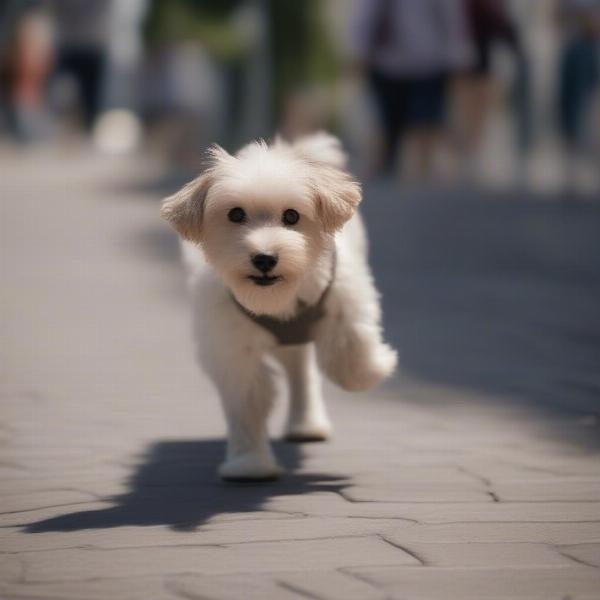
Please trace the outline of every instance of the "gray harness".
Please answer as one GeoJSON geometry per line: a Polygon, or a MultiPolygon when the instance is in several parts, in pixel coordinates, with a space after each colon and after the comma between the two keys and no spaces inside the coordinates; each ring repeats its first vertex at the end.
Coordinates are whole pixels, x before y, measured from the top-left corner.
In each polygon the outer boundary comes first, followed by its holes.
{"type": "Polygon", "coordinates": [[[315,340],[316,327],[318,323],[326,313],[324,305],[335,278],[337,258],[334,251],[333,256],[331,279],[315,305],[309,305],[299,299],[296,315],[286,321],[267,315],[256,315],[249,311],[232,296],[235,303],[242,312],[250,319],[274,335],[280,345],[295,345],[308,343],[315,340]]]}

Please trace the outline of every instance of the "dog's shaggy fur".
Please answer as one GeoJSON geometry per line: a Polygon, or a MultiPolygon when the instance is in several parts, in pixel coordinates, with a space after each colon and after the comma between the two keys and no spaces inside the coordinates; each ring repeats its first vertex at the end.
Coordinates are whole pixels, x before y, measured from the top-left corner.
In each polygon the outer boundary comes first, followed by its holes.
{"type": "Polygon", "coordinates": [[[344,169],[345,157],[336,138],[321,132],[289,144],[280,140],[269,146],[261,141],[246,146],[234,156],[215,146],[210,153],[210,164],[204,173],[162,204],[162,214],[184,238],[183,251],[192,287],[195,330],[199,359],[219,390],[228,427],[227,458],[218,471],[224,479],[271,479],[281,473],[268,442],[267,424],[277,372],[269,363],[270,356],[279,361],[287,375],[290,392],[290,407],[286,438],[297,441],[327,439],[331,429],[322,398],[318,366],[333,382],[348,390],[366,390],[394,372],[397,353],[382,341],[378,295],[368,266],[366,238],[357,207],[361,199],[360,187],[344,169]],[[280,345],[274,335],[250,317],[248,313],[292,320],[301,305],[314,305],[322,301],[325,314],[316,325],[314,342],[298,345],[280,345]],[[263,274],[252,261],[258,254],[276,258],[276,264],[263,274]],[[291,208],[300,217],[296,224],[284,223],[283,213],[291,208]],[[232,222],[230,211],[235,208],[244,210],[242,222],[232,222]]]}

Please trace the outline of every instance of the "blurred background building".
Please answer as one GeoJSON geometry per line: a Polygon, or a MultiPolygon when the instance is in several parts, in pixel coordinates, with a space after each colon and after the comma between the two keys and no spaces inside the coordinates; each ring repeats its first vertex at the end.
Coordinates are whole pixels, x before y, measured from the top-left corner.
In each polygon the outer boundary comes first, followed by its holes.
{"type": "Polygon", "coordinates": [[[482,185],[554,190],[564,186],[588,194],[600,189],[600,107],[599,78],[600,3],[595,0],[243,0],[4,0],[0,6],[0,130],[4,139],[21,144],[52,143],[88,136],[95,147],[104,152],[154,151],[178,169],[197,169],[202,151],[214,141],[231,150],[256,136],[271,137],[277,130],[289,138],[321,127],[336,131],[350,148],[355,170],[363,177],[389,176],[406,185],[482,185]]]}

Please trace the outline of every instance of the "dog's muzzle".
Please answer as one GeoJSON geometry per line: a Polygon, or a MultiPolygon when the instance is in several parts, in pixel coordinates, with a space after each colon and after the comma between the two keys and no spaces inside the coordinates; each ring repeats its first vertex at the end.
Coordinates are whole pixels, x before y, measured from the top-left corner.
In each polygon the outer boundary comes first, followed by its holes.
{"type": "Polygon", "coordinates": [[[278,256],[270,254],[260,253],[252,256],[251,261],[255,268],[263,274],[259,276],[251,275],[249,277],[256,285],[263,286],[271,286],[282,278],[279,276],[268,275],[268,273],[274,269],[278,262],[278,256]]]}

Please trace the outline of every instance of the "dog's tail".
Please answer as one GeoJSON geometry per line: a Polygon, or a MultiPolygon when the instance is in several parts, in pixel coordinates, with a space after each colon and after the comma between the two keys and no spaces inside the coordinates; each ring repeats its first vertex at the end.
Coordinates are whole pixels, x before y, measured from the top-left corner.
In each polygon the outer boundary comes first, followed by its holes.
{"type": "Polygon", "coordinates": [[[347,156],[342,147],[340,140],[336,137],[323,131],[298,138],[292,145],[295,150],[311,161],[320,162],[340,169],[345,167],[347,162],[347,156]]]}

